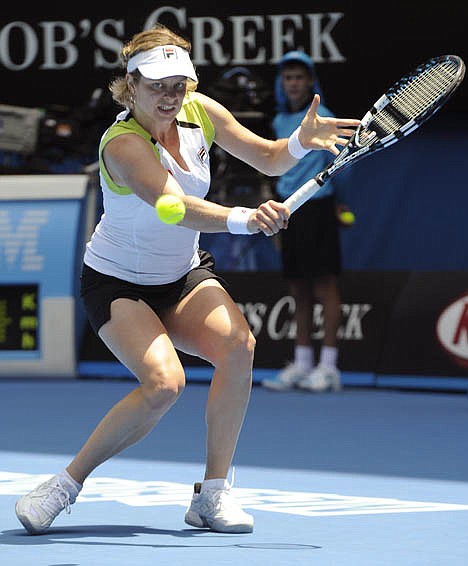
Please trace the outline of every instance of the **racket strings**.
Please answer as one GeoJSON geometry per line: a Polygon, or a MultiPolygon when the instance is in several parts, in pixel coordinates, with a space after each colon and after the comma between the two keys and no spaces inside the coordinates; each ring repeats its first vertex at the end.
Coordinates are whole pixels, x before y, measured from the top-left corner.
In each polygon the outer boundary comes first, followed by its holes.
{"type": "Polygon", "coordinates": [[[415,118],[431,107],[443,96],[450,90],[456,76],[457,66],[449,63],[443,63],[428,69],[421,74],[417,76],[410,82],[392,99],[392,103],[396,108],[410,119],[415,118]]]}
{"type": "Polygon", "coordinates": [[[398,131],[407,123],[420,117],[437,104],[440,99],[447,95],[456,83],[459,67],[454,61],[446,61],[424,69],[420,74],[411,77],[398,85],[399,89],[389,93],[390,102],[372,116],[372,120],[367,127],[362,129],[359,142],[361,146],[374,144],[377,138],[382,138],[398,131]]]}

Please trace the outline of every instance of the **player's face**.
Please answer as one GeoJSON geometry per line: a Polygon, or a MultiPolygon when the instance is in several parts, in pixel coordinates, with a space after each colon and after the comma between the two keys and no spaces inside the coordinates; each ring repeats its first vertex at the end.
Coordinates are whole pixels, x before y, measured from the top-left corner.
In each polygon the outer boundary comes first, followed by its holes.
{"type": "Polygon", "coordinates": [[[174,76],[156,80],[141,77],[136,88],[136,104],[145,115],[151,116],[156,120],[173,120],[180,111],[186,91],[186,85],[187,81],[186,77],[180,76],[174,76]]]}

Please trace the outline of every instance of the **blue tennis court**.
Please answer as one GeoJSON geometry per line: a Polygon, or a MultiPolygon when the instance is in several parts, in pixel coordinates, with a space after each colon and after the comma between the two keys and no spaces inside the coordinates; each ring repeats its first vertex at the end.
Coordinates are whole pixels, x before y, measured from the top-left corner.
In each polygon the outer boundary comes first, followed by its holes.
{"type": "Polygon", "coordinates": [[[44,566],[128,564],[207,564],[375,566],[400,565],[462,566],[468,564],[468,541],[466,530],[468,507],[468,457],[466,449],[466,424],[468,416],[468,400],[463,393],[421,392],[346,387],[341,393],[314,395],[301,392],[273,393],[254,385],[251,402],[235,459],[235,491],[244,508],[256,518],[253,534],[223,534],[190,528],[182,520],[191,495],[193,482],[201,479],[204,457],[204,405],[208,389],[207,383],[189,383],[181,399],[152,433],[136,446],[98,468],[88,480],[70,515],[62,513],[45,535],[29,536],[16,519],[14,508],[16,498],[64,467],[107,409],[135,385],[131,380],[0,380],[1,439],[0,444],[0,552],[3,564],[44,566]]]}

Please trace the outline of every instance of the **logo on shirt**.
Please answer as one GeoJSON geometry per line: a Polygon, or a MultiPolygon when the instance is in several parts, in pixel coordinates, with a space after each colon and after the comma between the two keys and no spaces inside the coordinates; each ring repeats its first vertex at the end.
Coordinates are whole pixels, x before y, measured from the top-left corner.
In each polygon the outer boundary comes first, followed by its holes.
{"type": "Polygon", "coordinates": [[[204,163],[206,160],[208,156],[208,153],[205,147],[203,145],[199,150],[197,155],[201,163],[204,163]]]}

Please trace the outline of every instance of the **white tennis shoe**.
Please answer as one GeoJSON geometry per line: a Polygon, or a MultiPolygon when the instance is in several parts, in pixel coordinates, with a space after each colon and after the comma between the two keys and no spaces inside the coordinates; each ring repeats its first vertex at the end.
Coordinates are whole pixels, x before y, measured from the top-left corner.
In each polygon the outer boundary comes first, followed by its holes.
{"type": "Polygon", "coordinates": [[[298,388],[312,392],[339,391],[341,388],[341,379],[339,371],[335,368],[331,368],[319,365],[306,376],[297,384],[298,388]]]}
{"type": "Polygon", "coordinates": [[[229,533],[251,533],[253,530],[254,520],[252,516],[243,511],[241,507],[235,499],[230,490],[230,485],[226,480],[224,489],[205,489],[201,491],[202,483],[194,483],[194,491],[190,505],[185,514],[185,522],[190,525],[199,528],[209,528],[216,532],[229,533]]]}
{"type": "Polygon", "coordinates": [[[65,509],[67,513],[71,512],[70,507],[75,501],[78,493],[71,493],[64,485],[57,474],[56,475],[19,499],[16,504],[16,514],[19,520],[25,528],[31,534],[40,534],[46,531],[50,526],[59,513],[65,509]]]}
{"type": "Polygon", "coordinates": [[[306,372],[293,363],[290,363],[281,371],[271,379],[265,379],[260,382],[262,386],[268,389],[276,391],[285,391],[293,388],[297,386],[299,382],[307,377],[307,372],[306,372]]]}

